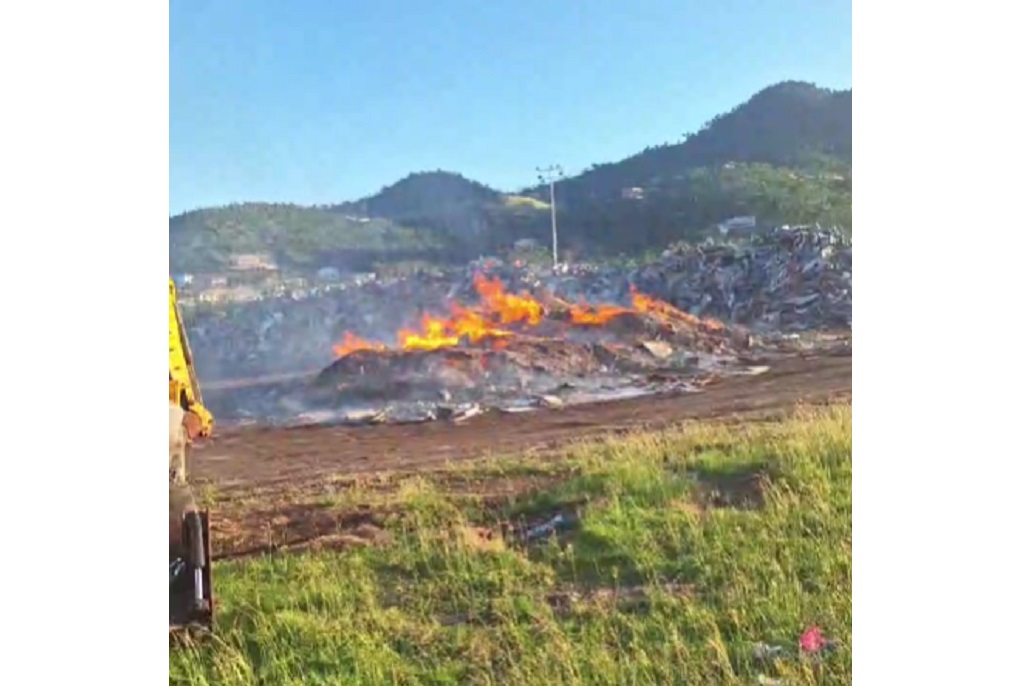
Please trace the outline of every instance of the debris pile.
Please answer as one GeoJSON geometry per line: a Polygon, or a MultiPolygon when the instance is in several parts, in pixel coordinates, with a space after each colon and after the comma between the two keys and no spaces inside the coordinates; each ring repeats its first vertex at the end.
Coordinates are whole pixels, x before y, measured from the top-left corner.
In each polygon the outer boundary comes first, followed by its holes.
{"type": "Polygon", "coordinates": [[[301,299],[270,299],[186,311],[199,375],[209,387],[219,381],[306,373],[315,383],[292,381],[218,394],[208,400],[223,418],[313,415],[324,408],[346,408],[364,417],[404,415],[443,416],[442,403],[498,405],[515,399],[528,405],[543,397],[547,405],[570,401],[566,398],[625,392],[628,387],[662,391],[662,385],[697,387],[701,377],[736,371],[737,359],[751,347],[770,346],[774,349],[813,346],[830,330],[849,331],[851,320],[851,243],[840,234],[814,230],[781,228],[743,241],[680,246],[666,250],[657,261],[635,268],[578,264],[551,269],[486,259],[456,270],[425,272],[395,279],[362,278],[301,299]],[[400,411],[377,403],[396,397],[406,403],[400,411]]]}
{"type": "Polygon", "coordinates": [[[224,305],[183,307],[187,318],[189,339],[195,353],[198,376],[205,381],[239,379],[316,370],[329,363],[333,357],[332,348],[347,330],[390,332],[394,321],[408,320],[445,300],[450,290],[449,279],[424,274],[416,279],[396,279],[388,280],[364,279],[300,299],[288,298],[269,299],[224,305]]]}
{"type": "Polygon", "coordinates": [[[314,384],[319,399],[331,398],[337,402],[392,399],[429,400],[487,396],[491,399],[543,393],[570,383],[575,385],[656,372],[681,372],[690,361],[683,353],[664,359],[654,354],[643,344],[632,345],[593,343],[580,344],[546,339],[519,338],[504,346],[456,347],[422,351],[400,350],[379,351],[359,350],[343,356],[325,369],[316,378],[314,384]]]}
{"type": "Polygon", "coordinates": [[[476,262],[457,281],[450,295],[458,298],[471,291],[471,271],[482,268],[501,279],[510,290],[527,290],[554,295],[569,300],[586,300],[594,302],[617,302],[625,298],[632,286],[693,315],[710,317],[764,331],[799,331],[849,328],[851,320],[851,239],[838,231],[804,227],[780,227],[743,239],[720,242],[712,239],[699,244],[678,244],[664,251],[657,261],[634,268],[577,264],[555,270],[518,267],[493,259],[476,262]]]}
{"type": "MultiPolygon", "coordinates": [[[[500,279],[477,273],[473,276],[475,303],[449,302],[447,315],[423,312],[417,327],[402,328],[397,331],[395,348],[410,351],[423,351],[485,343],[504,348],[521,335],[562,340],[578,340],[578,336],[594,330],[602,334],[609,332],[619,337],[640,335],[671,338],[692,349],[707,352],[723,352],[731,341],[726,327],[719,321],[695,317],[630,287],[630,305],[574,303],[551,297],[540,299],[526,292],[514,293],[508,291],[500,279]]],[[[338,358],[359,351],[382,352],[391,347],[385,342],[373,341],[349,331],[333,349],[338,358]]]]}
{"type": "Polygon", "coordinates": [[[659,261],[636,270],[629,279],[639,288],[695,315],[709,316],[766,330],[797,331],[834,328],[849,328],[851,324],[851,244],[849,239],[835,231],[778,228],[743,243],[709,244],[676,247],[665,252],[659,261]]]}
{"type": "Polygon", "coordinates": [[[395,400],[420,402],[438,399],[494,403],[501,400],[541,395],[548,406],[563,400],[548,394],[567,385],[601,386],[604,390],[627,378],[659,373],[677,378],[696,369],[701,361],[730,359],[747,340],[715,320],[701,320],[634,290],[630,306],[577,304],[553,298],[543,302],[526,293],[510,294],[499,280],[475,274],[476,304],[450,303],[448,315],[423,314],[418,327],[398,330],[394,345],[367,339],[348,331],[334,350],[338,359],[320,373],[308,397],[317,407],[349,406],[357,402],[395,400]]]}

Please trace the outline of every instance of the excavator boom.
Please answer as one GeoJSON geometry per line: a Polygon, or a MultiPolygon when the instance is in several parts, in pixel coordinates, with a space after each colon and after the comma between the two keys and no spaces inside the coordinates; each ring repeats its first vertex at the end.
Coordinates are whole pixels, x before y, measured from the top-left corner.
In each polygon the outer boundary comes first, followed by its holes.
{"type": "Polygon", "coordinates": [[[170,386],[169,411],[170,490],[169,495],[170,627],[171,633],[190,627],[211,628],[213,618],[212,571],[209,519],[209,512],[199,509],[187,479],[187,458],[192,440],[209,436],[213,426],[213,416],[203,404],[198,380],[195,374],[192,356],[178,302],[175,284],[171,278],[169,296],[170,323],[169,382],[170,386]]]}
{"type": "Polygon", "coordinates": [[[169,376],[170,401],[179,405],[189,416],[184,420],[191,439],[208,436],[212,431],[214,421],[212,414],[203,406],[200,386],[194,368],[193,358],[186,331],[181,314],[174,282],[170,279],[169,284],[169,361],[170,365],[169,376]]]}

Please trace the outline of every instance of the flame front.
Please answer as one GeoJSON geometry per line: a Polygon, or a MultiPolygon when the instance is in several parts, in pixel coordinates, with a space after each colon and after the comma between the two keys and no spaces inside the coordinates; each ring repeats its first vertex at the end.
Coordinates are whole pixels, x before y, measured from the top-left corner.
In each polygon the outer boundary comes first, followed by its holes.
{"type": "Polygon", "coordinates": [[[590,305],[582,303],[570,306],[569,312],[572,324],[580,325],[599,326],[605,325],[618,316],[619,316],[633,311],[624,307],[609,305],[590,305]]]}
{"type": "Polygon", "coordinates": [[[499,338],[512,335],[511,332],[494,327],[478,313],[458,305],[452,305],[450,318],[441,318],[426,314],[422,317],[419,330],[402,329],[398,333],[398,341],[401,348],[408,350],[434,350],[440,348],[457,346],[463,339],[474,344],[489,338],[499,338]]]}
{"type": "MultiPolygon", "coordinates": [[[[416,329],[400,329],[397,334],[398,348],[406,350],[434,350],[459,345],[463,343],[478,344],[485,341],[497,348],[502,348],[514,333],[505,327],[512,325],[525,328],[539,326],[544,320],[546,310],[540,302],[528,294],[508,294],[499,279],[476,274],[474,278],[474,286],[482,302],[480,306],[471,308],[456,304],[450,305],[450,315],[445,317],[424,313],[416,329]]],[[[613,305],[591,305],[584,303],[570,304],[568,311],[570,325],[602,326],[621,315],[631,313],[645,314],[663,320],[681,321],[715,331],[723,329],[722,323],[709,319],[703,320],[640,292],[631,285],[632,308],[613,305]]],[[[363,339],[351,333],[345,333],[343,343],[334,346],[335,356],[340,357],[362,350],[381,351],[388,349],[384,344],[363,339]]]]}
{"type": "Polygon", "coordinates": [[[488,313],[497,317],[500,323],[505,324],[526,323],[532,326],[538,325],[542,321],[544,309],[540,302],[527,295],[515,295],[506,293],[502,283],[498,278],[488,279],[482,274],[475,274],[474,283],[477,292],[483,301],[484,307],[488,313]]]}
{"type": "Polygon", "coordinates": [[[710,318],[702,319],[681,310],[665,302],[653,298],[638,291],[632,284],[630,288],[634,310],[641,313],[651,315],[660,319],[671,319],[683,321],[693,326],[703,326],[712,331],[721,331],[724,327],[722,323],[710,318]]]}
{"type": "Polygon", "coordinates": [[[383,351],[387,349],[384,344],[365,340],[349,332],[345,332],[343,342],[333,346],[333,352],[338,357],[342,357],[356,351],[361,350],[383,351]]]}

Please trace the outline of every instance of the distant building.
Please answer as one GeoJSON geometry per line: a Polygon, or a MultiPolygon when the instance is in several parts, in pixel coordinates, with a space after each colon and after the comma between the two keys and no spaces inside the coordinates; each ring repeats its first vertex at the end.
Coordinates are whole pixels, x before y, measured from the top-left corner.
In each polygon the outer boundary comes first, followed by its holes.
{"type": "Polygon", "coordinates": [[[237,271],[275,271],[277,268],[271,257],[265,254],[241,254],[231,256],[231,260],[230,269],[237,271]]]}
{"type": "Polygon", "coordinates": [[[644,199],[644,189],[640,187],[631,187],[629,188],[622,188],[621,194],[623,199],[634,200],[640,200],[644,199]]]}
{"type": "Polygon", "coordinates": [[[533,250],[538,248],[539,244],[537,240],[529,238],[521,239],[514,242],[513,246],[515,250],[533,250]]]}
{"type": "Polygon", "coordinates": [[[755,216],[740,216],[728,219],[718,224],[717,227],[721,234],[725,236],[732,234],[745,234],[753,232],[756,229],[757,223],[755,216]]]}
{"type": "Polygon", "coordinates": [[[340,280],[341,276],[339,270],[334,267],[323,267],[316,272],[316,277],[318,280],[335,282],[340,280]]]}
{"type": "Polygon", "coordinates": [[[248,302],[261,299],[260,293],[254,288],[246,286],[242,286],[232,289],[228,296],[232,300],[238,302],[248,302]]]}

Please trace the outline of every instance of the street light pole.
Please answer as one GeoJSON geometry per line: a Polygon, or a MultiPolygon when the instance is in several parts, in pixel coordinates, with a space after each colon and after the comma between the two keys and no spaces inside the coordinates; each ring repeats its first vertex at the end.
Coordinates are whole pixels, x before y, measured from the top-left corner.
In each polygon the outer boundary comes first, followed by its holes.
{"type": "Polygon", "coordinates": [[[551,214],[552,252],[554,269],[558,266],[558,239],[556,217],[555,182],[564,176],[562,169],[559,165],[552,165],[545,168],[536,168],[540,182],[549,184],[551,214]]]}

